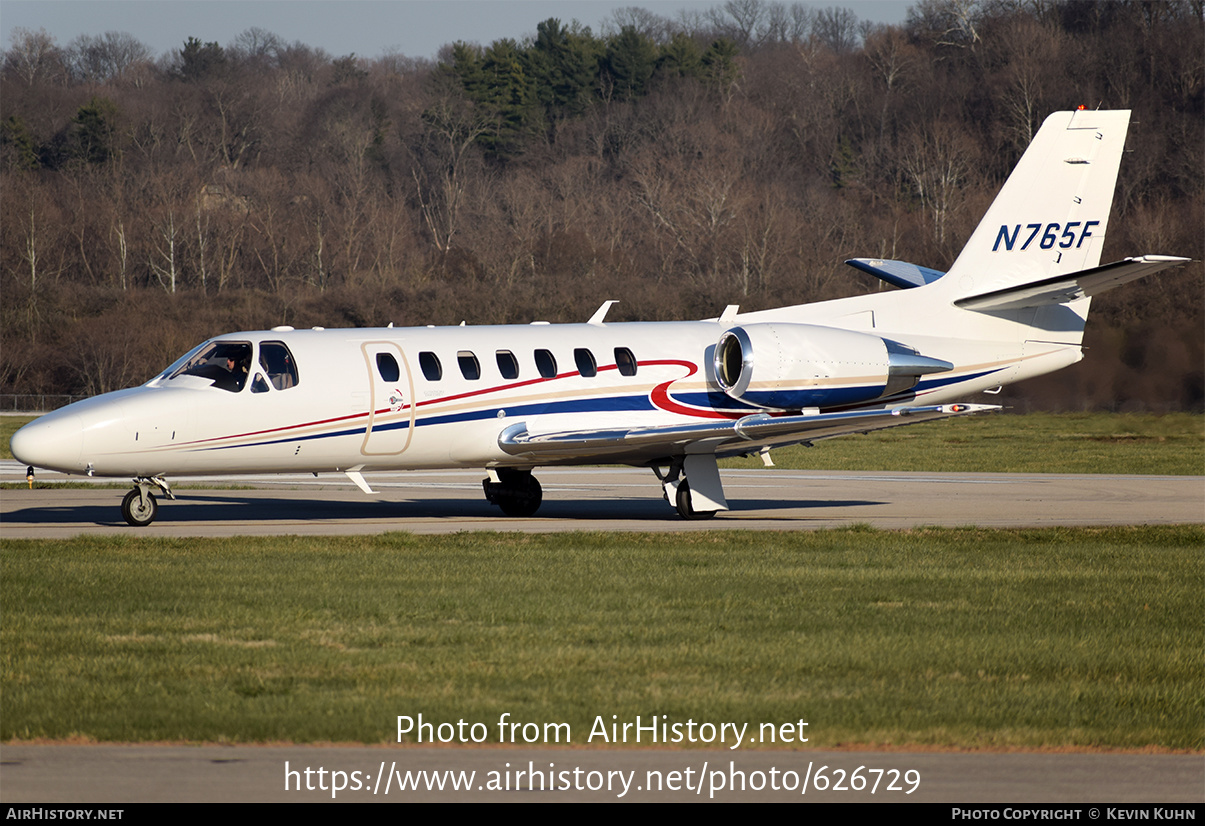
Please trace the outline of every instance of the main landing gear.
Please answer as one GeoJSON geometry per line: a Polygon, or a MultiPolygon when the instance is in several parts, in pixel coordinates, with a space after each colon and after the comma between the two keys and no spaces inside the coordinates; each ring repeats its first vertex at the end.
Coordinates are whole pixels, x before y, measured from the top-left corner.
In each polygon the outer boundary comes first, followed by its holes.
{"type": "Polygon", "coordinates": [[[150,492],[152,487],[156,487],[169,499],[176,499],[166,480],[161,477],[136,477],[134,481],[135,487],[124,496],[121,507],[122,516],[129,525],[139,527],[151,524],[157,516],[158,505],[155,496],[150,492]]]}
{"type": "Polygon", "coordinates": [[[508,468],[487,469],[489,476],[482,482],[486,500],[492,504],[498,505],[507,517],[529,517],[534,515],[542,503],[542,489],[538,481],[529,470],[508,468]]]}
{"type": "MultiPolygon", "coordinates": [[[[665,499],[674,505],[682,519],[700,520],[713,518],[719,511],[728,509],[714,454],[705,453],[674,457],[664,471],[655,465],[652,469],[662,483],[665,499]]],[[[537,512],[542,500],[542,488],[529,469],[501,468],[488,468],[489,476],[481,481],[487,501],[498,506],[507,517],[531,517],[537,512]]]]}
{"type": "Polygon", "coordinates": [[[719,511],[728,509],[714,454],[690,454],[683,457],[675,457],[664,474],[654,465],[653,470],[662,484],[665,499],[673,504],[681,517],[688,520],[712,519],[719,511]],[[688,479],[694,480],[694,490],[688,479]]]}

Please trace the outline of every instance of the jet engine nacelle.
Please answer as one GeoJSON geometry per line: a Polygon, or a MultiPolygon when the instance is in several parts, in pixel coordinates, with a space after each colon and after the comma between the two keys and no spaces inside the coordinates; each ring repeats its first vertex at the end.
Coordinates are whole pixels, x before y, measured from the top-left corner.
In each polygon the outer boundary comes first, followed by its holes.
{"type": "Polygon", "coordinates": [[[823,408],[868,402],[900,393],[915,387],[921,375],[953,369],[952,363],[922,356],[910,347],[871,334],[815,325],[791,323],[755,323],[732,328],[721,335],[714,352],[714,371],[721,388],[731,397],[767,408],[797,410],[810,407],[823,408]]]}

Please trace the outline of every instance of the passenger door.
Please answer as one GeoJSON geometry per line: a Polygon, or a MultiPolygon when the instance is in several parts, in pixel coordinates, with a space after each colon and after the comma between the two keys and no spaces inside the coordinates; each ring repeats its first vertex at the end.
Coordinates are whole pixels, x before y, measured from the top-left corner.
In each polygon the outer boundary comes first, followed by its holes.
{"type": "Polygon", "coordinates": [[[371,341],[360,344],[368,373],[370,408],[366,432],[360,452],[366,456],[382,456],[397,455],[409,448],[415,418],[413,381],[405,354],[397,343],[389,341],[371,341]]]}

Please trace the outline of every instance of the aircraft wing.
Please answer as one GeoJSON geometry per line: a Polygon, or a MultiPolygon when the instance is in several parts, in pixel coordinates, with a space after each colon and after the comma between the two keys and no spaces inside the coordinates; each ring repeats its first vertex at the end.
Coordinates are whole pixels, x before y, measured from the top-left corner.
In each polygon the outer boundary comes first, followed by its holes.
{"type": "Polygon", "coordinates": [[[568,431],[532,434],[522,422],[507,427],[499,436],[498,442],[503,451],[517,458],[545,462],[597,457],[614,461],[640,461],[690,453],[712,452],[721,457],[756,452],[762,447],[798,443],[1001,409],[995,405],[952,404],[785,416],[755,414],[732,420],[667,426],[568,431]]]}
{"type": "Polygon", "coordinates": [[[1088,269],[1014,287],[959,299],[953,303],[964,309],[989,312],[993,311],[1029,308],[1066,303],[1081,298],[1094,296],[1121,285],[1169,267],[1186,264],[1192,259],[1172,256],[1146,255],[1134,257],[1088,269]]]}

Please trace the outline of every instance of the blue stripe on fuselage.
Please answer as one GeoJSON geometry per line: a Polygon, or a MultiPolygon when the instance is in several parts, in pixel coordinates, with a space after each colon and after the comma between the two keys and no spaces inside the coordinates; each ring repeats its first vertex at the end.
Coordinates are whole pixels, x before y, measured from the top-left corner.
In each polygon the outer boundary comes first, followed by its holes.
{"type": "MultiPolygon", "coordinates": [[[[414,423],[416,427],[497,418],[499,410],[505,410],[508,417],[563,413],[642,411],[657,410],[647,395],[632,395],[510,406],[500,406],[452,414],[417,418],[414,423]]],[[[759,410],[763,408],[715,392],[695,392],[671,395],[674,400],[708,410],[759,410]]],[[[285,437],[236,445],[214,446],[199,449],[206,451],[273,445],[366,434],[367,427],[357,427],[326,433],[285,437]]],[[[914,390],[929,390],[986,376],[1006,368],[998,368],[964,376],[924,378],[914,390]]],[[[407,419],[373,426],[374,433],[409,428],[411,423],[407,419]]]]}

